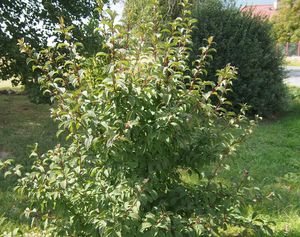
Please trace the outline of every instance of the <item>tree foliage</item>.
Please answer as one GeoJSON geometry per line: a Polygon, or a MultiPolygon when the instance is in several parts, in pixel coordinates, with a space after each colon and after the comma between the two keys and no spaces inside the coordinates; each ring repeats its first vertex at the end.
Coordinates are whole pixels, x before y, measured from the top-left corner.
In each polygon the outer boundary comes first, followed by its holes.
{"type": "MultiPolygon", "coordinates": [[[[236,76],[236,69],[229,65],[217,72],[218,82],[202,80],[211,50],[212,39],[208,38],[208,45],[202,48],[192,70],[188,65],[191,41],[191,34],[195,21],[190,16],[191,12],[187,0],[182,2],[182,18],[177,18],[166,26],[161,24],[161,16],[156,9],[152,20],[134,28],[130,27],[130,21],[125,21],[122,26],[114,23],[115,13],[108,10],[100,31],[105,39],[103,51],[99,51],[94,59],[78,55],[80,44],[72,42],[70,29],[61,24],[61,31],[64,35],[64,40],[59,42],[53,47],[37,52],[21,40],[22,51],[28,54],[34,69],[41,72],[40,82],[46,93],[50,93],[57,106],[52,109],[52,117],[59,122],[60,132],[67,132],[70,145],[66,147],[57,146],[40,157],[35,151],[31,154],[34,161],[31,170],[21,177],[17,189],[28,195],[33,205],[25,213],[32,218],[39,218],[43,229],[57,236],[161,236],[206,236],[221,235],[228,227],[235,226],[245,236],[255,233],[261,234],[272,230],[254,213],[241,214],[245,207],[252,204],[250,189],[245,187],[248,177],[247,173],[243,173],[238,181],[227,185],[218,183],[215,178],[225,168],[228,158],[234,153],[236,148],[251,131],[255,122],[245,118],[245,105],[237,115],[226,109],[231,106],[226,96],[236,76]],[[201,181],[193,186],[183,180],[184,173],[198,174],[201,181]],[[209,169],[204,166],[214,163],[209,169]]],[[[2,168],[7,169],[8,162],[3,162],[2,168]]],[[[20,175],[19,167],[12,170],[20,175]]]]}
{"type": "Polygon", "coordinates": [[[163,19],[161,19],[167,21],[173,19],[174,19],[179,16],[181,11],[180,0],[161,0],[157,1],[151,0],[143,0],[139,1],[131,0],[126,0],[125,3],[123,17],[131,20],[131,23],[132,27],[137,26],[143,22],[148,21],[146,20],[151,21],[152,16],[156,13],[152,11],[153,9],[154,8],[160,11],[163,19]]]}
{"type": "Polygon", "coordinates": [[[214,46],[217,52],[214,56],[214,59],[208,68],[208,78],[213,79],[214,70],[225,66],[229,62],[238,68],[238,78],[234,83],[233,88],[233,92],[230,97],[234,104],[246,103],[252,107],[252,113],[258,113],[265,116],[271,116],[281,111],[284,105],[285,91],[283,83],[283,77],[282,57],[276,49],[276,42],[272,35],[272,26],[267,20],[257,16],[253,16],[251,12],[242,12],[231,4],[226,4],[218,0],[212,0],[200,1],[198,0],[194,6],[194,17],[198,20],[197,29],[193,31],[194,55],[197,55],[198,48],[205,43],[205,39],[210,36],[214,37],[215,44],[214,46]]]}
{"type": "Polygon", "coordinates": [[[278,13],[274,16],[273,20],[274,24],[274,30],[277,40],[284,43],[289,42],[299,42],[300,40],[300,0],[281,0],[279,3],[279,8],[278,13]]]}
{"type": "Polygon", "coordinates": [[[97,51],[101,45],[101,37],[92,31],[98,23],[99,15],[93,10],[97,5],[95,0],[74,1],[56,0],[45,0],[41,1],[30,0],[26,1],[18,0],[14,1],[8,0],[1,0],[0,6],[0,80],[13,79],[15,84],[20,83],[25,84],[33,96],[39,94],[39,88],[29,81],[33,76],[32,72],[26,65],[26,59],[24,55],[20,53],[19,48],[17,44],[19,39],[23,38],[35,48],[39,50],[46,46],[48,37],[53,35],[53,31],[57,26],[59,22],[59,18],[63,17],[66,24],[74,26],[73,37],[78,41],[85,45],[85,53],[92,54],[97,51]]]}

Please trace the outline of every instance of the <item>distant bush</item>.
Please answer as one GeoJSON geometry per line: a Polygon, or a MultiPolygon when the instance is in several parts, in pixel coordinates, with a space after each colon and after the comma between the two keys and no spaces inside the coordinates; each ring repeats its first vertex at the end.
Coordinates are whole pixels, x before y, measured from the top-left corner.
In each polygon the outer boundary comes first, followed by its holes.
{"type": "Polygon", "coordinates": [[[51,104],[50,97],[44,94],[40,87],[38,83],[34,83],[34,82],[28,80],[25,85],[25,92],[28,96],[29,100],[33,103],[38,104],[51,104]]]}
{"type": "Polygon", "coordinates": [[[230,97],[235,104],[242,103],[246,103],[252,106],[252,112],[266,116],[270,116],[277,113],[283,108],[285,95],[285,89],[283,83],[283,79],[282,56],[276,51],[275,42],[271,35],[271,25],[267,20],[257,16],[253,16],[251,12],[242,12],[237,8],[231,5],[225,4],[218,0],[210,0],[202,1],[196,0],[193,13],[195,18],[198,19],[197,28],[193,33],[194,55],[198,54],[198,48],[204,44],[207,37],[213,36],[216,43],[214,47],[218,53],[214,55],[214,59],[208,68],[208,74],[207,78],[213,78],[214,71],[218,68],[222,68],[229,62],[238,68],[238,78],[233,85],[233,92],[230,97]]]}

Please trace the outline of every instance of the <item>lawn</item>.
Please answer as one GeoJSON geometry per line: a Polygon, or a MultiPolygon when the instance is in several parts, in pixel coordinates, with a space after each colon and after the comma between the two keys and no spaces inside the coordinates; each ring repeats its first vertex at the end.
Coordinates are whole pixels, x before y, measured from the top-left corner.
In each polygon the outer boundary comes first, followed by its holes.
{"type": "Polygon", "coordinates": [[[240,149],[237,157],[231,162],[231,170],[223,175],[225,179],[230,180],[230,178],[241,174],[242,170],[248,170],[250,175],[253,179],[252,181],[253,185],[259,187],[265,195],[271,197],[261,202],[259,208],[262,213],[269,218],[274,220],[276,223],[275,229],[278,237],[288,236],[289,237],[300,237],[300,88],[290,88],[290,92],[292,97],[290,105],[282,116],[274,121],[262,121],[248,140],[240,149]]]}
{"type": "MultiPolygon", "coordinates": [[[[25,95],[16,95],[18,94],[6,95],[0,94],[0,159],[14,159],[19,163],[23,164],[25,167],[30,165],[29,155],[32,147],[37,141],[39,144],[39,149],[42,153],[54,146],[57,142],[56,135],[55,137],[56,126],[50,118],[49,105],[38,105],[30,103],[28,99],[25,95]]],[[[4,179],[2,175],[0,177],[0,235],[6,229],[10,229],[26,222],[25,218],[20,216],[26,206],[26,201],[13,191],[14,179],[4,179]]],[[[1,83],[0,88],[2,89],[11,89],[8,83],[1,83]]]]}
{"type": "MultiPolygon", "coordinates": [[[[223,173],[222,178],[225,182],[230,182],[231,178],[239,176],[244,170],[248,170],[251,177],[253,186],[257,186],[261,188],[263,195],[271,197],[261,202],[257,207],[262,214],[266,217],[273,220],[277,223],[274,227],[277,237],[287,236],[288,237],[300,237],[300,132],[300,89],[290,88],[290,91],[293,96],[285,114],[272,121],[262,121],[248,140],[239,150],[237,156],[231,161],[231,169],[223,173]]],[[[35,142],[39,142],[40,151],[44,151],[52,147],[58,142],[55,136],[56,127],[49,117],[49,105],[36,105],[29,102],[26,96],[22,95],[0,95],[0,152],[7,158],[13,158],[27,166],[31,163],[28,157],[31,147],[35,142]]],[[[17,226],[28,224],[25,218],[19,216],[26,205],[26,200],[13,192],[13,188],[14,180],[5,180],[0,176],[0,234],[6,229],[11,229],[17,226]]]]}

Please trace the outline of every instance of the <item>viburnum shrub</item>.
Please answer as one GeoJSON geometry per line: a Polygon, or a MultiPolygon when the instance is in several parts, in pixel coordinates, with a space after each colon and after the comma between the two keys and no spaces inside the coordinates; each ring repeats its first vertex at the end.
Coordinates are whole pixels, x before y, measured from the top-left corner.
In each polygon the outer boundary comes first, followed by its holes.
{"type": "MultiPolygon", "coordinates": [[[[61,22],[61,31],[63,36],[55,46],[37,53],[20,40],[22,50],[30,55],[33,68],[41,73],[40,81],[45,93],[50,94],[55,104],[52,110],[52,117],[59,122],[59,132],[65,132],[70,143],[67,147],[58,146],[39,157],[35,150],[32,154],[33,164],[30,171],[26,173],[19,179],[17,189],[27,195],[33,205],[25,211],[29,217],[37,219],[43,231],[51,236],[129,236],[159,236],[224,236],[227,228],[233,227],[244,236],[271,232],[270,228],[254,213],[242,214],[252,202],[249,189],[245,187],[247,176],[246,171],[238,183],[226,184],[219,183],[216,178],[226,165],[226,161],[234,152],[237,147],[251,131],[255,122],[245,118],[245,105],[239,114],[230,111],[231,103],[225,98],[236,75],[235,68],[229,65],[221,70],[217,71],[218,82],[202,81],[201,76],[206,73],[205,67],[210,57],[212,38],[208,38],[208,45],[201,48],[201,52],[192,69],[188,65],[192,31],[195,20],[191,18],[188,0],[182,0],[182,15],[166,26],[161,25],[161,18],[155,4],[153,10],[154,16],[151,22],[146,22],[130,31],[130,20],[119,24],[115,23],[116,14],[109,10],[103,13],[102,25],[97,29],[106,38],[103,52],[99,52],[95,58],[87,59],[78,55],[77,50],[80,45],[67,42],[71,36],[70,29],[61,22]],[[200,182],[194,185],[183,180],[191,173],[199,175],[200,182]]],[[[102,12],[101,6],[97,9],[102,12]]]]}

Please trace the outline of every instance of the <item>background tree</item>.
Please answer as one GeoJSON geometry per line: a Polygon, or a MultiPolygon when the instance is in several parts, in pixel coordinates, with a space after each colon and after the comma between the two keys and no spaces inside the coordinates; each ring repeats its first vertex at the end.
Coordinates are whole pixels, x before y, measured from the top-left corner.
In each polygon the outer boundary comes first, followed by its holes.
{"type": "Polygon", "coordinates": [[[74,25],[74,40],[82,43],[86,47],[85,54],[92,54],[100,49],[101,41],[101,37],[92,30],[98,24],[99,18],[98,13],[94,10],[97,5],[96,0],[71,1],[59,0],[42,0],[38,1],[32,0],[26,1],[18,0],[14,1],[8,0],[1,0],[0,6],[0,80],[13,79],[15,84],[22,83],[31,91],[31,94],[39,94],[39,87],[31,83],[29,79],[32,77],[32,73],[25,63],[25,57],[21,54],[17,43],[20,38],[23,38],[35,48],[40,49],[46,46],[49,35],[53,35],[53,31],[57,28],[59,21],[58,17],[63,17],[66,25],[74,25]]]}
{"type": "Polygon", "coordinates": [[[284,43],[287,42],[296,42],[300,41],[300,0],[281,0],[279,4],[279,9],[278,14],[275,15],[273,19],[274,25],[274,30],[277,40],[284,43]]]}
{"type": "Polygon", "coordinates": [[[139,25],[142,21],[149,21],[153,15],[154,14],[156,14],[152,11],[153,9],[153,5],[156,4],[157,10],[158,8],[161,13],[162,17],[165,21],[171,20],[169,19],[174,19],[178,16],[179,16],[181,8],[179,2],[180,4],[180,0],[161,0],[157,1],[151,0],[142,0],[138,1],[132,0],[126,0],[124,8],[124,12],[123,17],[128,18],[132,21],[132,25],[135,26],[139,25]]]}

